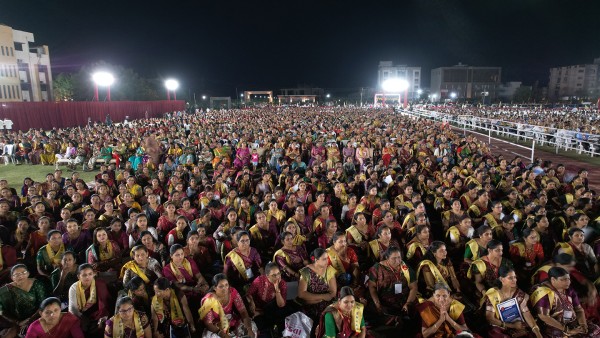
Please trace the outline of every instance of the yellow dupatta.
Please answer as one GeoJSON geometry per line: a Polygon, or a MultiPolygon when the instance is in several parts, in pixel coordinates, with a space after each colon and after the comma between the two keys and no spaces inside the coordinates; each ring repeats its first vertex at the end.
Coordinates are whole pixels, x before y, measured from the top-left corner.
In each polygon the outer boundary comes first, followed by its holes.
{"type": "Polygon", "coordinates": [[[489,288],[491,289],[487,290],[484,296],[481,300],[481,304],[479,305],[483,306],[485,303],[486,298],[489,299],[492,306],[493,307],[496,318],[499,319],[501,318],[496,305],[500,303],[501,301],[501,296],[499,292],[496,288],[489,288]]]}
{"type": "Polygon", "coordinates": [[[530,299],[531,299],[531,303],[534,307],[543,297],[548,296],[551,308],[554,304],[555,298],[555,294],[553,290],[548,287],[544,286],[540,286],[532,293],[530,299]]]}
{"type": "Polygon", "coordinates": [[[229,329],[229,322],[224,312],[222,305],[214,295],[209,293],[203,300],[202,304],[199,310],[200,319],[202,320],[212,311],[218,314],[220,323],[219,329],[227,333],[229,329]]]}
{"type": "Polygon", "coordinates": [[[346,231],[348,233],[350,233],[354,240],[356,244],[358,244],[362,243],[363,239],[363,237],[359,230],[354,226],[350,226],[346,231]]]}
{"type": "Polygon", "coordinates": [[[540,272],[544,272],[548,273],[548,271],[554,266],[550,264],[548,264],[541,267],[537,270],[535,272],[532,276],[531,279],[531,284],[534,285],[535,278],[540,272]]]}
{"type": "Polygon", "coordinates": [[[456,243],[459,241],[460,241],[460,236],[461,236],[460,232],[456,226],[453,226],[449,228],[446,233],[446,237],[449,237],[451,242],[456,243]],[[456,241],[456,242],[453,241],[453,237],[456,241]]]}
{"type": "Polygon", "coordinates": [[[81,281],[76,282],[76,292],[78,309],[82,312],[97,302],[96,288],[95,279],[92,279],[92,282],[89,288],[90,292],[90,295],[88,299],[86,299],[85,294],[85,290],[82,285],[81,281]]]}
{"type": "MultiPolygon", "coordinates": [[[[63,243],[62,242],[59,249],[55,254],[53,251],[50,245],[50,244],[45,245],[45,249],[47,254],[50,261],[53,265],[60,265],[62,257],[65,251],[65,248],[63,243]]],[[[1,261],[0,264],[1,266],[1,261]]]]}
{"type": "Polygon", "coordinates": [[[494,216],[490,213],[489,213],[484,216],[484,217],[487,221],[489,226],[493,229],[494,229],[500,225],[498,223],[494,216]]]}
{"type": "MultiPolygon", "coordinates": [[[[112,338],[119,338],[124,337],[125,330],[123,322],[121,316],[117,313],[113,318],[113,327],[112,338]]],[[[140,316],[137,311],[134,310],[133,317],[135,332],[135,338],[142,338],[146,336],[142,327],[140,316]]]]}
{"type": "Polygon", "coordinates": [[[451,303],[448,313],[451,317],[453,320],[457,320],[459,318],[463,311],[465,307],[462,303],[454,299],[451,303]]]}
{"type": "MultiPolygon", "coordinates": [[[[168,265],[175,276],[178,282],[183,283],[185,283],[185,279],[181,272],[180,273],[179,268],[174,266],[173,262],[172,262],[168,265]]],[[[187,258],[184,258],[182,264],[183,268],[189,273],[189,275],[193,277],[193,273],[190,262],[189,262],[187,258]]]]}
{"type": "MultiPolygon", "coordinates": [[[[170,289],[170,296],[169,300],[170,304],[170,311],[171,323],[177,326],[181,326],[185,322],[183,313],[180,305],[175,293],[173,289],[170,289]]],[[[152,308],[154,309],[157,316],[158,320],[162,323],[164,319],[164,310],[163,308],[164,304],[163,299],[159,300],[157,296],[152,297],[152,308]]]]}
{"type": "Polygon", "coordinates": [[[258,224],[255,224],[249,229],[252,239],[262,240],[262,235],[258,226],[258,224]]]}
{"type": "Polygon", "coordinates": [[[480,275],[484,276],[486,269],[487,271],[487,266],[484,261],[480,260],[482,259],[478,259],[474,261],[473,261],[469,268],[467,272],[467,277],[470,279],[474,277],[473,271],[473,266],[476,266],[478,271],[480,275]]]}
{"type": "Polygon", "coordinates": [[[573,257],[575,257],[575,255],[573,249],[569,243],[564,242],[560,242],[556,244],[556,248],[558,249],[562,249],[564,252],[573,257]]]}
{"type": "Polygon", "coordinates": [[[418,241],[416,240],[413,242],[409,244],[406,255],[406,259],[410,259],[413,257],[415,253],[417,248],[421,248],[423,252],[426,252],[427,251],[424,245],[418,241]]]}
{"type": "Polygon", "coordinates": [[[431,272],[434,277],[436,283],[442,283],[448,287],[449,289],[449,286],[439,270],[434,263],[428,260],[423,260],[419,265],[417,272],[417,276],[419,276],[422,268],[426,266],[430,269],[431,272]]]}
{"type": "Polygon", "coordinates": [[[475,239],[473,239],[469,241],[465,244],[470,248],[472,255],[472,259],[473,261],[479,259],[479,245],[475,239]]]}
{"type": "Polygon", "coordinates": [[[146,274],[143,271],[134,260],[126,262],[121,269],[119,279],[123,278],[125,273],[127,269],[131,270],[137,275],[141,278],[142,278],[145,283],[150,283],[150,281],[146,274]]]}
{"type": "Polygon", "coordinates": [[[346,272],[344,267],[341,261],[333,247],[329,247],[326,251],[329,257],[332,266],[336,271],[336,276],[338,275],[346,272]]]}
{"type": "Polygon", "coordinates": [[[276,261],[276,257],[280,256],[281,257],[285,258],[287,264],[291,264],[291,259],[289,255],[284,251],[282,250],[284,249],[280,249],[275,252],[273,257],[273,261],[276,261]]]}
{"type": "Polygon", "coordinates": [[[104,252],[100,246],[99,247],[99,260],[102,261],[108,260],[113,258],[113,251],[112,242],[109,240],[107,243],[107,250],[105,251],[104,252]]]}
{"type": "Polygon", "coordinates": [[[353,331],[357,333],[361,333],[361,325],[363,314],[364,309],[364,305],[360,303],[355,303],[355,304],[351,312],[351,327],[353,331]]]}
{"type": "Polygon", "coordinates": [[[512,247],[516,247],[521,257],[525,257],[526,249],[524,243],[520,242],[516,242],[511,244],[512,247]]]}
{"type": "Polygon", "coordinates": [[[372,253],[373,251],[374,258],[379,259],[380,257],[380,248],[378,240],[374,240],[369,242],[369,246],[370,246],[372,253]]]}
{"type": "Polygon", "coordinates": [[[246,273],[246,268],[243,260],[241,256],[234,250],[230,251],[226,256],[226,259],[228,256],[240,274],[244,279],[244,280],[248,280],[248,277],[246,273]]]}

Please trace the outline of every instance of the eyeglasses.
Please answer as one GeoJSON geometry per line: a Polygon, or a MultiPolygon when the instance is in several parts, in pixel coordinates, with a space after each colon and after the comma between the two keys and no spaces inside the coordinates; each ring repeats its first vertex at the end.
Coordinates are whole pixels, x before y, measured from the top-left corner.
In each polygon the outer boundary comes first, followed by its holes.
{"type": "Polygon", "coordinates": [[[129,308],[117,311],[120,313],[127,313],[133,311],[134,307],[129,307],[129,308]]]}
{"type": "Polygon", "coordinates": [[[24,271],[22,272],[17,272],[12,274],[12,277],[17,278],[19,277],[28,275],[29,273],[28,271],[24,271]]]}

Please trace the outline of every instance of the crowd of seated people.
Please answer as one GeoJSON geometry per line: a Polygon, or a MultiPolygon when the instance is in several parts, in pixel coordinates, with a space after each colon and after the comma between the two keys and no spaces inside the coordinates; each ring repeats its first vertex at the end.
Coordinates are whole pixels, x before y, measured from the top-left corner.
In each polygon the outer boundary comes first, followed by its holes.
{"type": "Polygon", "coordinates": [[[49,164],[61,154],[73,153],[96,174],[93,182],[85,182],[76,171],[53,170],[44,177],[25,177],[21,183],[0,179],[0,337],[280,337],[288,319],[300,312],[313,323],[308,337],[381,337],[392,336],[453,337],[458,334],[489,337],[597,337],[600,333],[598,286],[600,282],[600,201],[583,169],[569,180],[563,165],[537,159],[533,164],[491,152],[485,143],[431,121],[406,118],[386,108],[333,108],[265,107],[258,109],[214,111],[160,119],[135,120],[126,126],[98,124],[80,128],[3,132],[2,142],[16,142],[31,163],[49,164]],[[108,160],[96,167],[95,157],[108,160]]]}

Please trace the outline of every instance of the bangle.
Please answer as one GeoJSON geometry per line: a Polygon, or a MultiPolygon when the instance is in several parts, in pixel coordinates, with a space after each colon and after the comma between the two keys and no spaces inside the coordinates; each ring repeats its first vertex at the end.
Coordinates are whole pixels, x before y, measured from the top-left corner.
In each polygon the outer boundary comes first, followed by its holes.
{"type": "Polygon", "coordinates": [[[537,330],[535,329],[540,330],[539,327],[540,326],[535,325],[537,326],[532,327],[532,330],[537,330]]]}

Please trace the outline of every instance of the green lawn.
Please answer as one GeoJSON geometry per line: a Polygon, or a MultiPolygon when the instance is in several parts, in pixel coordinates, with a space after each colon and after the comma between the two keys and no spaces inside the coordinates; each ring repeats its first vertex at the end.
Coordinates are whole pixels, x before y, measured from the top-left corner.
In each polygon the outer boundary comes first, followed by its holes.
{"type": "MultiPolygon", "coordinates": [[[[11,187],[15,188],[19,193],[25,177],[29,177],[37,182],[41,182],[45,181],[45,178],[48,173],[54,173],[55,168],[54,165],[50,166],[23,164],[17,165],[11,164],[5,165],[0,163],[0,179],[6,179],[11,187]]],[[[77,172],[79,172],[80,176],[86,183],[94,180],[94,177],[98,171],[90,172],[85,172],[81,170],[81,166],[78,166],[77,172]]],[[[72,171],[65,166],[60,166],[63,172],[63,177],[68,178],[71,176],[72,171]]]]}

